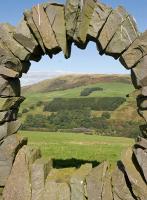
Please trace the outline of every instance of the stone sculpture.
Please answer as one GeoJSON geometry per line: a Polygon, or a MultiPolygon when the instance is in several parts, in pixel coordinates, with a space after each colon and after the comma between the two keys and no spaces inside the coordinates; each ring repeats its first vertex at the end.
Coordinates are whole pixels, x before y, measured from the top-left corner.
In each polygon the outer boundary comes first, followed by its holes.
{"type": "Polygon", "coordinates": [[[71,200],[82,200],[86,199],[93,200],[147,200],[147,102],[147,71],[146,67],[147,63],[147,30],[143,33],[139,33],[134,18],[121,6],[114,9],[96,0],[67,0],[66,5],[54,3],[45,3],[39,4],[31,9],[24,12],[24,16],[20,23],[15,27],[9,24],[0,24],[0,193],[4,188],[2,200],[45,200],[49,199],[54,200],[71,200]],[[132,149],[126,150],[122,156],[122,160],[118,162],[116,168],[112,171],[108,163],[104,162],[96,168],[92,169],[91,165],[86,165],[71,173],[65,180],[51,179],[49,173],[51,169],[52,160],[46,161],[41,159],[40,151],[31,149],[26,146],[27,142],[26,138],[21,138],[16,134],[21,124],[17,119],[18,108],[25,98],[21,96],[21,91],[19,78],[30,69],[30,60],[39,61],[44,54],[48,54],[50,58],[61,51],[63,51],[65,58],[69,58],[72,43],[75,43],[80,49],[86,48],[88,41],[94,41],[98,48],[99,53],[109,55],[120,60],[123,66],[131,71],[132,83],[136,89],[141,89],[141,94],[137,97],[138,113],[145,119],[145,124],[140,127],[141,133],[132,149]]]}

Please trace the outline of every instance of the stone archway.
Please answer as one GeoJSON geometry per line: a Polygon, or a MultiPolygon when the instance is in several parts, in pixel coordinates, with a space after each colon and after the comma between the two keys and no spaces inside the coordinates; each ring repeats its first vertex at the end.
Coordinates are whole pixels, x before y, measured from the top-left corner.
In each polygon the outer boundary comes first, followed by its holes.
{"type": "MultiPolygon", "coordinates": [[[[4,192],[4,199],[26,199],[24,200],[32,199],[32,189],[29,183],[25,182],[25,175],[29,177],[29,171],[24,173],[24,179],[21,183],[19,177],[22,172],[18,170],[18,175],[14,173],[16,169],[16,165],[28,166],[24,169],[28,169],[35,160],[40,157],[40,152],[36,150],[28,150],[26,146],[21,147],[27,144],[27,140],[16,135],[21,123],[17,119],[17,115],[20,104],[25,99],[21,96],[20,89],[20,83],[19,79],[23,73],[27,73],[29,69],[31,60],[39,61],[44,54],[48,54],[50,58],[62,50],[66,58],[70,58],[71,44],[74,43],[80,48],[84,49],[89,41],[96,42],[99,53],[109,55],[120,60],[123,66],[131,71],[132,82],[136,89],[140,89],[140,94],[137,98],[138,106],[137,111],[145,120],[145,124],[141,126],[141,135],[137,138],[137,142],[133,148],[126,151],[123,156],[122,160],[118,165],[113,173],[109,173],[109,166],[106,162],[90,172],[88,167],[89,174],[87,180],[87,199],[95,199],[95,195],[99,195],[101,199],[132,199],[138,199],[145,200],[147,195],[147,127],[146,123],[147,119],[147,71],[146,67],[147,61],[147,31],[143,33],[138,32],[136,24],[134,20],[124,8],[120,6],[114,9],[94,0],[67,0],[66,6],[55,3],[46,3],[35,6],[30,10],[24,11],[24,18],[18,26],[14,27],[9,24],[0,24],[0,96],[0,152],[0,187],[2,188],[6,185],[4,192]],[[17,186],[22,183],[26,184],[24,190],[18,190],[17,186]],[[96,178],[97,174],[102,179],[97,182],[96,178]],[[96,188],[90,188],[94,182],[96,188]]],[[[83,184],[80,189],[83,193],[83,184]]],[[[42,162],[42,167],[47,165],[42,162]]],[[[79,199],[83,199],[85,194],[79,199]]],[[[34,166],[41,166],[37,164],[34,166]]],[[[79,179],[82,181],[86,179],[79,179]]],[[[70,199],[68,196],[66,199],[70,199]]],[[[76,200],[76,198],[71,199],[76,200]]]]}

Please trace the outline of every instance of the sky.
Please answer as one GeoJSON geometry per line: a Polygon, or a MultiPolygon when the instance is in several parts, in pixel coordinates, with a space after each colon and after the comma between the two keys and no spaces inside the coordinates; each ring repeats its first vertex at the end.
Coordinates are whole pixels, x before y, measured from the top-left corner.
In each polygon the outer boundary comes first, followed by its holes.
{"type": "MultiPolygon", "coordinates": [[[[27,74],[23,76],[22,81],[22,85],[25,85],[37,82],[41,80],[61,75],[73,73],[78,73],[82,74],[86,73],[109,74],[125,74],[130,72],[124,68],[119,62],[118,60],[115,60],[111,57],[105,55],[101,56],[99,55],[95,45],[93,42],[90,42],[85,50],[79,50],[76,46],[72,45],[72,52],[70,60],[65,59],[62,53],[60,53],[51,59],[47,56],[43,57],[40,62],[32,62],[31,68],[27,74]]],[[[13,25],[17,25],[17,24],[23,16],[23,12],[25,9],[29,9],[36,4],[46,2],[42,0],[1,0],[0,13],[0,19],[1,23],[5,22],[9,22],[13,25]]],[[[141,33],[147,29],[147,0],[102,0],[102,2],[114,8],[120,5],[124,6],[129,13],[135,17],[138,27],[138,28],[141,33]]],[[[65,3],[65,0],[57,0],[53,1],[49,0],[49,2],[54,2],[65,3]]]]}

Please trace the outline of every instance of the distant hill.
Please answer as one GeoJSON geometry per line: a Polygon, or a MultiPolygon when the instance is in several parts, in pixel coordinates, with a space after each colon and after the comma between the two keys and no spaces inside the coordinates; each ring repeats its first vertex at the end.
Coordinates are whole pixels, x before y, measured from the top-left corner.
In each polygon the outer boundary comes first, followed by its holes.
{"type": "Polygon", "coordinates": [[[85,74],[87,75],[68,75],[42,81],[36,84],[31,85],[23,87],[22,89],[22,93],[23,95],[31,93],[45,93],[53,91],[58,91],[70,89],[82,86],[86,86],[90,84],[101,83],[112,83],[116,82],[129,84],[131,83],[130,76],[128,75],[99,75],[95,74],[89,75],[85,74]]]}

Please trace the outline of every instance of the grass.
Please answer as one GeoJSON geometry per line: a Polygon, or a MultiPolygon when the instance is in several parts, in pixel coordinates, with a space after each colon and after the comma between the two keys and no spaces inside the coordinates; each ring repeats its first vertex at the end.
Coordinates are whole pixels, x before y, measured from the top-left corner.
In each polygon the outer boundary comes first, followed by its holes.
{"type": "Polygon", "coordinates": [[[36,147],[41,149],[43,157],[48,158],[53,158],[55,167],[71,167],[75,166],[77,167],[82,164],[86,162],[91,162],[95,165],[100,162],[107,160],[113,165],[118,160],[121,158],[121,152],[125,149],[130,146],[134,143],[133,139],[126,138],[112,137],[101,136],[93,135],[78,134],[70,133],[61,133],[57,132],[57,133],[52,132],[48,133],[36,132],[25,131],[21,131],[21,135],[27,137],[28,137],[29,145],[36,148],[36,147]]]}
{"type": "Polygon", "coordinates": [[[50,101],[54,98],[60,97],[67,98],[74,98],[79,97],[84,98],[86,97],[81,97],[80,94],[83,89],[89,87],[99,87],[103,88],[103,91],[96,91],[90,94],[88,97],[114,97],[118,96],[121,97],[125,97],[125,96],[133,91],[133,87],[131,84],[114,82],[112,83],[103,83],[91,84],[86,86],[78,87],[71,89],[64,90],[60,91],[56,91],[45,93],[34,93],[26,95],[26,99],[23,104],[22,102],[21,109],[29,107],[30,105],[34,105],[38,102],[41,101],[45,102],[46,101],[50,101]]]}

